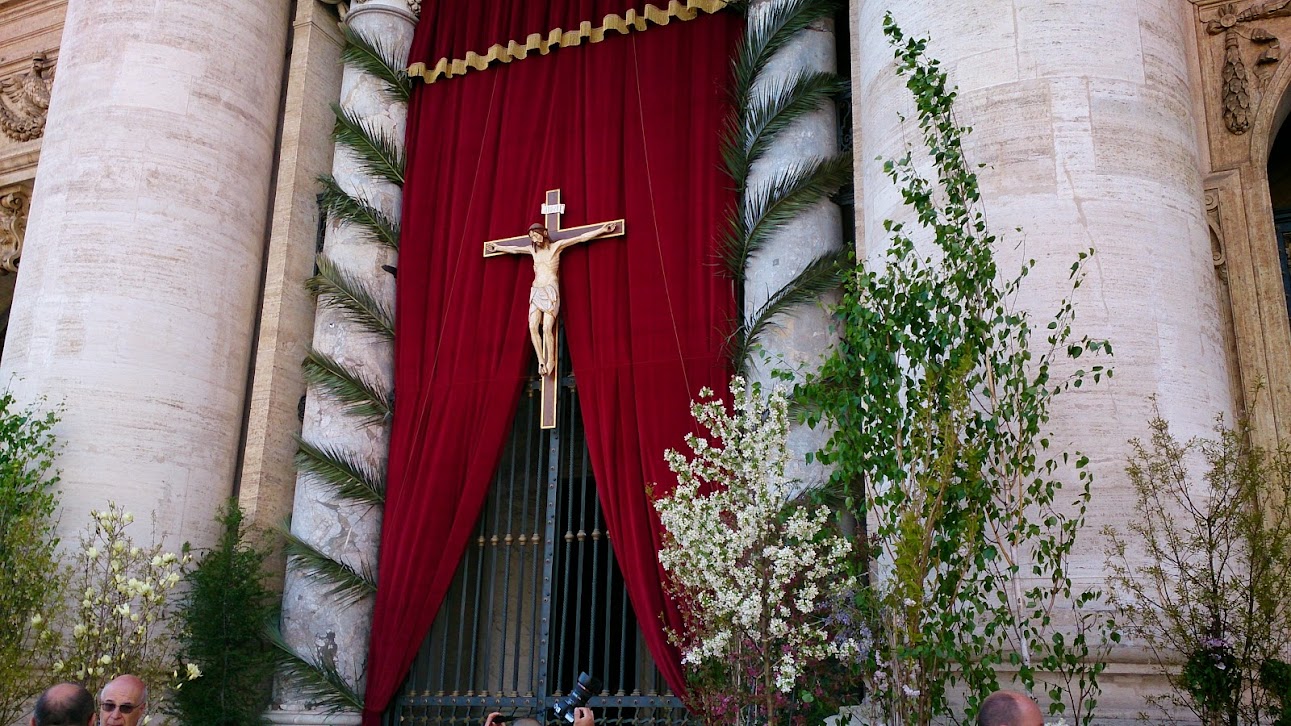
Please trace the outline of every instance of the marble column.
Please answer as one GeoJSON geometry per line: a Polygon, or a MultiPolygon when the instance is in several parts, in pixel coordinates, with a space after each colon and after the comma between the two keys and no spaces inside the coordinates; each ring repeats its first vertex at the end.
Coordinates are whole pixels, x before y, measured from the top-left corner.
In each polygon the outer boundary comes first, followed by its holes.
{"type": "Polygon", "coordinates": [[[135,536],[146,540],[149,516],[168,547],[210,545],[216,533],[215,512],[231,494],[244,405],[251,339],[258,298],[288,19],[288,0],[154,0],[70,0],[66,21],[0,376],[24,402],[42,398],[64,409],[57,433],[63,447],[57,461],[62,477],[62,533],[71,542],[88,522],[88,511],[114,499],[144,523],[135,536]]]}
{"type": "MultiPolygon", "coordinates": [[[[768,298],[803,271],[813,260],[842,246],[842,234],[840,207],[825,199],[782,228],[761,251],[750,259],[746,272],[744,316],[748,319],[767,302],[768,298]]],[[[769,385],[771,372],[779,369],[799,372],[814,369],[836,340],[826,306],[836,301],[831,294],[817,306],[802,305],[777,319],[761,340],[761,351],[753,353],[752,378],[769,385]]],[[[754,165],[749,178],[750,191],[769,183],[784,170],[839,153],[839,131],[836,109],[828,104],[794,122],[778,136],[765,155],[754,165]]],[[[833,21],[823,19],[800,33],[771,59],[752,90],[755,96],[762,96],[782,85],[787,78],[803,71],[838,71],[833,21]]],[[[794,424],[789,435],[789,446],[795,453],[789,474],[809,486],[821,484],[828,475],[820,465],[806,465],[805,454],[819,450],[828,438],[827,431],[794,424]]],[[[755,0],[749,10],[751,15],[763,13],[785,0],[755,0]]]]}
{"type": "MultiPolygon", "coordinates": [[[[284,591],[282,628],[287,641],[302,655],[334,666],[359,693],[363,693],[372,603],[370,599],[340,607],[324,586],[311,581],[289,566],[284,591]]],[[[292,532],[321,550],[352,565],[376,571],[381,519],[380,509],[339,502],[329,490],[304,475],[297,480],[292,521],[292,532]]],[[[314,347],[390,389],[393,379],[392,344],[345,321],[341,313],[319,306],[314,329],[314,347]]],[[[338,448],[383,466],[388,456],[388,426],[364,425],[329,398],[312,391],[307,399],[302,437],[311,442],[338,448]]],[[[381,267],[395,262],[393,253],[351,227],[328,225],[323,253],[340,269],[366,281],[392,302],[395,279],[381,267]]],[[[351,7],[345,21],[356,33],[377,41],[403,59],[411,42],[416,17],[403,0],[370,0],[351,7]]],[[[353,68],[345,68],[341,88],[341,105],[400,140],[405,132],[406,107],[387,98],[378,80],[353,68]]],[[[361,194],[394,219],[399,219],[402,192],[398,186],[370,177],[346,148],[338,146],[331,172],[345,190],[361,194]]],[[[278,707],[267,715],[272,722],[284,724],[358,723],[358,714],[326,715],[287,689],[280,696],[278,707]]]]}
{"type": "MultiPolygon", "coordinates": [[[[910,99],[880,29],[888,8],[908,35],[929,36],[928,54],[940,60],[958,89],[957,120],[974,129],[965,142],[968,162],[986,165],[979,171],[985,215],[999,240],[997,254],[1003,275],[1013,274],[1025,258],[1038,260],[1017,302],[1043,326],[1071,288],[1067,272],[1081,250],[1096,248],[1086,281],[1076,295],[1076,330],[1113,342],[1115,377],[1106,383],[1064,394],[1054,402],[1054,446],[1089,454],[1095,479],[1088,525],[1078,541],[1073,573],[1080,585],[1102,583],[1104,524],[1124,528],[1135,498],[1124,470],[1131,437],[1147,436],[1154,403],[1181,438],[1208,433],[1216,414],[1232,415],[1231,378],[1202,196],[1196,112],[1192,97],[1190,4],[1171,0],[1086,0],[1074,4],[1043,0],[983,0],[974,3],[853,1],[852,6],[859,235],[871,260],[887,243],[882,220],[910,221],[911,215],[874,158],[898,158],[919,135],[910,99]]],[[[1142,692],[1123,690],[1106,694],[1098,723],[1117,723],[1142,709],[1142,692]]],[[[1146,683],[1130,649],[1113,653],[1119,664],[1102,679],[1140,689],[1146,683]]]]}

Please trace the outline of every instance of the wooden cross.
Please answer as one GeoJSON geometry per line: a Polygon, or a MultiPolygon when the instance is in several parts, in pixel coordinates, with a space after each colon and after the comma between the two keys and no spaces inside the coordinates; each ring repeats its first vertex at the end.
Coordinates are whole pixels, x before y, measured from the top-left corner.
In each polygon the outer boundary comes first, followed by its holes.
{"type": "MultiPolygon", "coordinates": [[[[619,237],[625,233],[624,219],[578,226],[566,229],[561,227],[561,216],[566,208],[560,200],[560,189],[548,190],[541,208],[548,237],[553,245],[563,241],[593,235],[597,238],[619,237]],[[613,231],[594,234],[608,224],[615,225],[613,231]]],[[[556,427],[557,384],[559,377],[557,366],[553,365],[541,378],[541,429],[551,429],[556,427]]],[[[527,234],[484,242],[484,257],[490,257],[505,254],[528,254],[532,244],[531,237],[527,234]]],[[[558,296],[558,262],[554,258],[551,262],[555,288],[558,296]]],[[[551,350],[558,350],[558,338],[552,338],[551,350]]],[[[542,264],[535,255],[535,267],[542,264]]],[[[552,331],[558,337],[558,326],[552,331]]],[[[557,248],[554,254],[558,255],[561,248],[557,248]]],[[[535,268],[535,277],[539,271],[535,268]]]]}

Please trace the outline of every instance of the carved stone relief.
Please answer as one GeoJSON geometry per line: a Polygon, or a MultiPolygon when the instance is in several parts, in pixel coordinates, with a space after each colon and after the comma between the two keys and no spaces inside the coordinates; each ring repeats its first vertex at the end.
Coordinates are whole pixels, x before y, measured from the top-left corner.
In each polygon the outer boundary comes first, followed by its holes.
{"type": "Polygon", "coordinates": [[[0,130],[13,141],[30,141],[41,137],[45,132],[45,116],[49,111],[49,92],[54,86],[54,63],[43,53],[37,53],[31,60],[31,68],[0,80],[0,130]]]}
{"type": "Polygon", "coordinates": [[[32,58],[29,69],[0,80],[0,131],[15,141],[29,141],[43,135],[54,75],[54,62],[44,54],[38,54],[32,58]]]}
{"type": "Polygon", "coordinates": [[[30,201],[29,192],[23,187],[10,187],[0,190],[0,276],[18,272],[30,201]]]}
{"type": "Polygon", "coordinates": [[[1264,0],[1240,10],[1239,3],[1229,3],[1219,8],[1218,13],[1205,24],[1207,34],[1224,37],[1224,51],[1220,90],[1224,123],[1229,132],[1240,135],[1249,131],[1254,110],[1253,99],[1259,94],[1281,58],[1280,39],[1266,27],[1254,24],[1284,17],[1291,17],[1291,0],[1264,0]],[[1248,69],[1248,57],[1253,70],[1248,69]]]}

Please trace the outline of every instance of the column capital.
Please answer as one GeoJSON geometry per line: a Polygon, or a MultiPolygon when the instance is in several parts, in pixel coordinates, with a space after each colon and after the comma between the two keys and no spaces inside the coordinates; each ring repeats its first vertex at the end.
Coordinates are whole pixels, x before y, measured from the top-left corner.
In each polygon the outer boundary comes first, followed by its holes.
{"type": "Polygon", "coordinates": [[[379,0],[361,0],[361,4],[353,4],[345,16],[345,22],[350,25],[364,16],[373,15],[384,15],[396,17],[406,22],[411,27],[415,27],[418,20],[421,4],[419,0],[415,2],[407,2],[403,0],[390,0],[386,2],[379,0]]]}

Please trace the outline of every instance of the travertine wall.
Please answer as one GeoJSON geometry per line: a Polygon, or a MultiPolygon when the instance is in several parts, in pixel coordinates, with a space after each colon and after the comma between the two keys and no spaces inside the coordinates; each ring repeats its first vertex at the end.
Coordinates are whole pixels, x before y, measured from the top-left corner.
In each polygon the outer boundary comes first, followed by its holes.
{"type": "Polygon", "coordinates": [[[241,506],[251,520],[264,527],[278,526],[290,517],[296,477],[294,457],[302,424],[298,406],[306,392],[301,364],[313,336],[315,303],[305,284],[313,272],[320,221],[318,176],[331,170],[334,146],[330,134],[335,121],[330,107],[339,97],[342,68],[339,59],[344,42],[334,8],[311,0],[298,3],[294,23],[270,241],[266,256],[264,288],[238,493],[241,506]]]}
{"type": "MultiPolygon", "coordinates": [[[[927,52],[940,60],[959,89],[958,120],[974,128],[967,142],[968,161],[988,165],[980,171],[986,216],[1000,240],[1002,271],[1013,271],[1027,257],[1038,261],[1019,302],[1044,320],[1070,286],[1066,275],[1080,250],[1096,248],[1086,284],[1076,294],[1078,330],[1113,341],[1116,372],[1112,382],[1060,397],[1054,410],[1055,445],[1083,450],[1091,457],[1096,478],[1089,521],[1076,560],[1076,577],[1085,582],[1101,582],[1103,551],[1099,528],[1124,523],[1134,500],[1124,472],[1129,438],[1145,434],[1155,395],[1161,413],[1182,437],[1209,432],[1215,414],[1233,414],[1232,388],[1202,196],[1197,121],[1192,95],[1194,58],[1190,56],[1191,6],[1178,0],[983,0],[971,2],[855,0],[852,4],[859,234],[863,248],[872,259],[886,244],[881,220],[911,218],[874,157],[895,158],[919,138],[915,122],[898,120],[898,111],[913,117],[909,96],[894,69],[891,50],[881,33],[883,13],[889,8],[906,33],[931,37],[927,52]]],[[[1113,723],[1144,708],[1136,666],[1122,665],[1122,682],[1139,684],[1108,695],[1098,723],[1113,723]]],[[[1114,656],[1123,662],[1137,657],[1128,649],[1114,656]]]]}
{"type": "Polygon", "coordinates": [[[251,338],[259,290],[288,19],[289,0],[155,0],[72,0],[69,4],[17,291],[0,373],[26,401],[44,395],[66,407],[60,427],[64,533],[80,532],[90,510],[115,499],[145,521],[152,514],[169,547],[186,540],[203,547],[214,539],[213,513],[231,492],[244,405],[251,338]]]}

